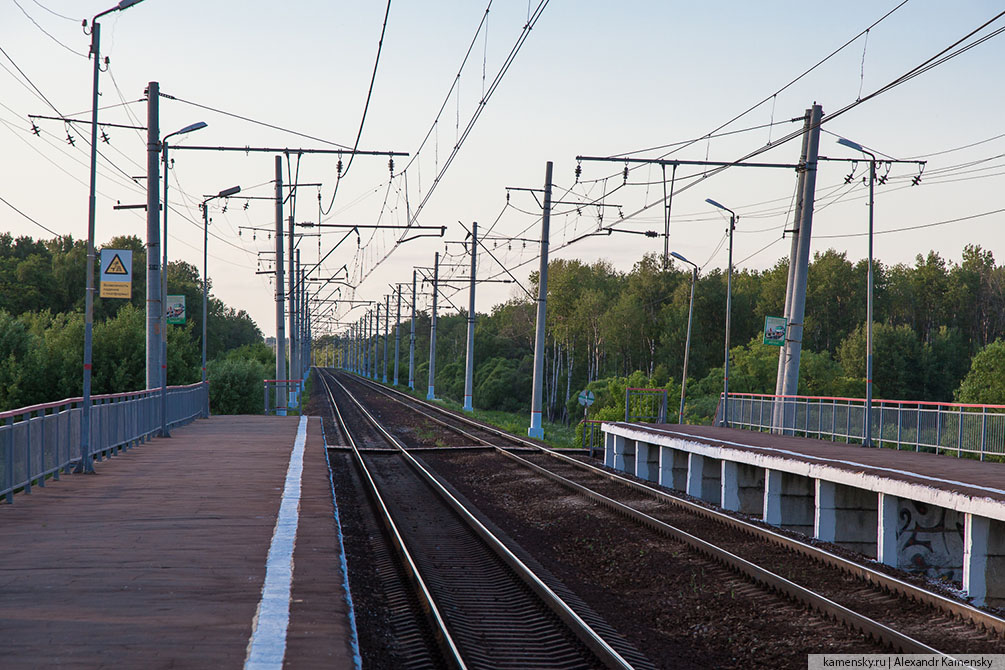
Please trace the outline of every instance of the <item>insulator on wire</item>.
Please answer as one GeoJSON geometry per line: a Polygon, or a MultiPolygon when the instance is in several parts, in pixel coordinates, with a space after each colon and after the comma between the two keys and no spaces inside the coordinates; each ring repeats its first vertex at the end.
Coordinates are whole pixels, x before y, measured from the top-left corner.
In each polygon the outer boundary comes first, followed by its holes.
{"type": "Polygon", "coordinates": [[[101,138],[103,142],[107,144],[110,143],[110,139],[104,129],[102,129],[101,134],[101,138]]]}
{"type": "Polygon", "coordinates": [[[582,172],[582,168],[581,161],[577,161],[577,164],[575,168],[575,180],[577,184],[580,179],[582,172]]]}
{"type": "Polygon", "coordinates": [[[623,171],[623,180],[626,184],[628,179],[629,169],[628,164],[626,161],[623,171]]]}
{"type": "Polygon", "coordinates": [[[73,136],[69,133],[67,133],[67,143],[72,146],[75,146],[75,140],[73,136]]]}
{"type": "Polygon", "coordinates": [[[388,162],[389,170],[392,177],[394,174],[394,162],[393,157],[390,157],[388,162]]]}

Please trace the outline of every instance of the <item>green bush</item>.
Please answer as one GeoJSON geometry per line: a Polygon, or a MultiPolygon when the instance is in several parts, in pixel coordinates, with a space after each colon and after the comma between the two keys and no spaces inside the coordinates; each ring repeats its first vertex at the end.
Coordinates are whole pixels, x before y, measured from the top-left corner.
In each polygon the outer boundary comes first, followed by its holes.
{"type": "Polygon", "coordinates": [[[1000,339],[990,344],[978,353],[973,359],[970,370],[955,393],[957,402],[981,404],[1005,404],[1005,340],[1000,339]]]}
{"type": "Polygon", "coordinates": [[[260,414],[263,409],[263,381],[266,375],[266,367],[256,359],[227,358],[214,360],[208,364],[208,376],[210,383],[210,404],[213,414],[260,414]]]}

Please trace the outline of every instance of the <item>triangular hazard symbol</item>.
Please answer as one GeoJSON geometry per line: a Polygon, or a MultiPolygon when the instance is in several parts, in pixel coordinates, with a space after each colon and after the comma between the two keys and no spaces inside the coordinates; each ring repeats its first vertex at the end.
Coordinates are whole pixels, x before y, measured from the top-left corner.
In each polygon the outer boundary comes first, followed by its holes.
{"type": "Polygon", "coordinates": [[[128,275],[129,273],[122,262],[118,254],[116,254],[109,265],[104,274],[113,275],[128,275]]]}

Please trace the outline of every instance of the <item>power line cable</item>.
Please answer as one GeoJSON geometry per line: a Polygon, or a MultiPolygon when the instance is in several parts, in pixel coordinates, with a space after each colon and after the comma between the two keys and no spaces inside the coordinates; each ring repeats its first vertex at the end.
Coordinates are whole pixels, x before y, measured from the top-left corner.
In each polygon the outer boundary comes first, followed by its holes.
{"type": "Polygon", "coordinates": [[[348,146],[273,124],[203,104],[181,98],[161,92],[161,97],[233,118],[271,129],[279,131],[339,148],[349,150],[348,146]]]}
{"type": "Polygon", "coordinates": [[[87,54],[76,51],[58,39],[42,27],[24,8],[17,0],[11,0],[21,11],[39,30],[53,41],[71,53],[78,56],[86,59],[88,58],[87,54]]]}
{"type": "Polygon", "coordinates": [[[322,212],[325,216],[330,212],[335,200],[341,180],[348,174],[357,151],[365,123],[369,106],[374,88],[378,68],[392,0],[388,0],[386,6],[384,17],[368,91],[356,138],[344,172],[337,174],[332,196],[328,208],[322,212]]]}
{"type": "Polygon", "coordinates": [[[59,13],[42,4],[36,0],[32,0],[35,4],[44,10],[53,15],[79,25],[81,23],[81,19],[72,18],[59,13]]]}
{"type": "Polygon", "coordinates": [[[1,196],[0,197],[0,201],[4,202],[9,207],[25,218],[44,230],[57,237],[61,237],[61,235],[41,223],[21,210],[1,196]]]}

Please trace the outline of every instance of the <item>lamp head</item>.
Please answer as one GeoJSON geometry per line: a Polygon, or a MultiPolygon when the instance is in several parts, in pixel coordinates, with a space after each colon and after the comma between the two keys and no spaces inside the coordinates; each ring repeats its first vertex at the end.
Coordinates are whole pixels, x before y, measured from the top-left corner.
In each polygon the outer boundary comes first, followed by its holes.
{"type": "Polygon", "coordinates": [[[143,1],[141,0],[122,0],[118,3],[117,10],[121,11],[126,9],[143,1]]]}
{"type": "Polygon", "coordinates": [[[680,254],[674,251],[670,251],[670,255],[677,259],[687,263],[691,262],[680,254]]]}
{"type": "Polygon", "coordinates": [[[176,135],[183,134],[191,132],[207,127],[208,123],[200,121],[192,124],[183,128],[175,133],[176,135]]]}
{"type": "Polygon", "coordinates": [[[717,208],[727,211],[731,211],[723,205],[710,198],[706,198],[705,202],[712,205],[717,208]]]}
{"type": "Polygon", "coordinates": [[[864,152],[864,148],[859,144],[850,140],[843,138],[838,138],[837,143],[841,145],[846,146],[855,150],[862,152],[864,152]]]}
{"type": "Polygon", "coordinates": [[[241,189],[240,186],[234,186],[218,192],[217,197],[221,198],[225,198],[239,193],[241,189]]]}

